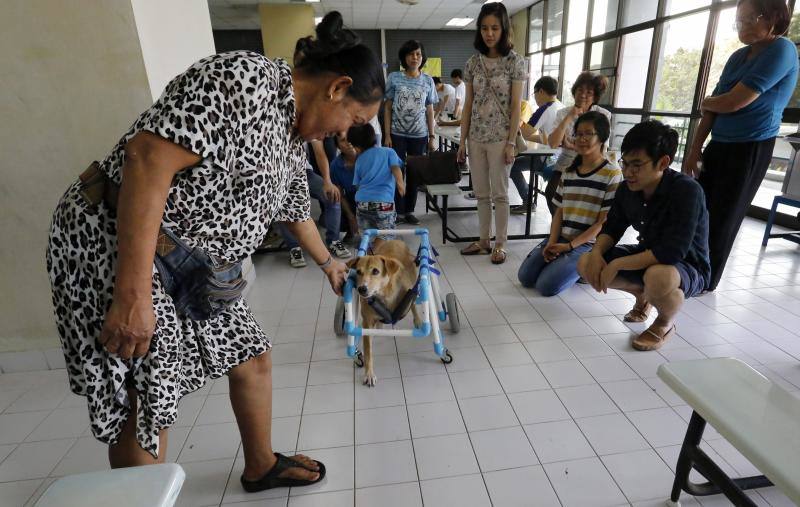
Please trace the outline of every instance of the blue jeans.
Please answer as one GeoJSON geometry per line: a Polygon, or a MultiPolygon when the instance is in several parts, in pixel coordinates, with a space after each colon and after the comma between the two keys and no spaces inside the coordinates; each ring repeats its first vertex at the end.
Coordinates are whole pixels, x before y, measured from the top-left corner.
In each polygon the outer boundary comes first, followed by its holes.
{"type": "MultiPolygon", "coordinates": [[[[422,155],[426,153],[428,141],[427,137],[414,138],[395,134],[391,134],[392,145],[398,156],[404,163],[402,168],[403,176],[406,176],[405,160],[407,155],[422,155]]],[[[416,206],[418,189],[419,183],[416,178],[407,178],[405,196],[402,198],[396,190],[395,195],[395,206],[397,214],[403,215],[408,214],[413,214],[416,206]]]]}
{"type": "MultiPolygon", "coordinates": [[[[310,196],[316,199],[322,204],[326,231],[325,240],[326,244],[339,240],[340,227],[341,221],[341,208],[340,203],[331,201],[326,198],[323,192],[323,178],[309,169],[307,175],[310,196]]],[[[276,223],[279,232],[284,239],[287,247],[291,249],[300,246],[297,240],[291,233],[284,223],[276,223]]]]}
{"type": "MultiPolygon", "coordinates": [[[[510,171],[510,177],[523,202],[527,200],[529,189],[529,185],[524,176],[524,172],[528,172],[531,179],[534,175],[528,170],[530,162],[530,157],[517,157],[510,171]]],[[[543,171],[544,163],[542,157],[534,157],[533,162],[533,171],[543,171]]]]}
{"type": "MultiPolygon", "coordinates": [[[[380,229],[384,230],[391,229],[395,229],[396,217],[396,213],[394,210],[394,203],[368,202],[357,202],[356,216],[359,228],[362,233],[368,229],[380,229]]],[[[396,239],[396,236],[392,234],[382,234],[377,237],[383,240],[389,240],[396,239]]]]}
{"type": "MultiPolygon", "coordinates": [[[[547,243],[546,239],[530,252],[519,268],[518,277],[523,286],[536,289],[544,296],[548,297],[557,295],[575,284],[579,278],[577,270],[577,265],[579,258],[582,254],[591,251],[592,243],[586,243],[576,247],[573,251],[564,253],[549,263],[545,261],[542,252],[547,243]]],[[[561,241],[566,242],[563,238],[561,241]]]]}

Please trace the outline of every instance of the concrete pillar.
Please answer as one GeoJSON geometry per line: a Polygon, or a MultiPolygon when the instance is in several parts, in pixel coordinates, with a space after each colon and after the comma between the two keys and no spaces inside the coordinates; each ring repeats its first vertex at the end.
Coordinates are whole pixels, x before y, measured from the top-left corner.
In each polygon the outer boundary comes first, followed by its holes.
{"type": "Polygon", "coordinates": [[[184,70],[195,57],[214,53],[207,3],[200,0],[136,0],[101,2],[94,0],[72,0],[66,3],[49,0],[30,0],[4,4],[0,24],[0,147],[3,156],[0,162],[0,242],[0,369],[8,372],[25,365],[26,369],[57,364],[59,355],[52,349],[58,346],[44,256],[51,215],[61,195],[91,161],[103,158],[142,111],[149,107],[168,79],[184,70]],[[45,349],[52,353],[52,363],[45,363],[45,349]],[[15,355],[10,351],[34,351],[39,354],[21,352],[15,355]]]}
{"type": "Polygon", "coordinates": [[[314,34],[314,8],[310,5],[259,4],[259,9],[264,50],[265,55],[270,58],[283,58],[292,65],[296,41],[300,38],[314,34]]]}

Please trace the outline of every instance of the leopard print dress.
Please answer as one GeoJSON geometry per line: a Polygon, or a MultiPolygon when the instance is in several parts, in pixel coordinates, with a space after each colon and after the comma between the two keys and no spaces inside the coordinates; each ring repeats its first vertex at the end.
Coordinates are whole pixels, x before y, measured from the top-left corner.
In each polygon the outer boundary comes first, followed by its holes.
{"type": "MultiPolygon", "coordinates": [[[[101,170],[119,184],[123,167],[125,143],[140,131],[151,131],[200,155],[203,161],[176,174],[162,221],[190,246],[201,247],[213,257],[230,262],[240,260],[252,253],[263,240],[271,221],[301,221],[309,218],[309,197],[302,140],[292,134],[295,108],[290,67],[284,61],[268,59],[256,53],[238,51],[204,58],[171,81],[158,101],[138,118],[101,164],[101,170]]],[[[68,188],[54,212],[46,257],[57,323],[72,391],[87,397],[92,432],[102,443],[116,443],[129,412],[114,396],[122,389],[130,366],[116,356],[107,353],[97,340],[112,299],[116,259],[116,215],[102,203],[94,209],[87,206],[80,196],[77,182],[68,188]]],[[[272,346],[243,300],[212,320],[197,322],[177,315],[170,296],[165,293],[154,266],[152,292],[157,324],[148,353],[132,378],[137,392],[137,441],[156,458],[159,452],[159,431],[174,424],[180,397],[203,386],[208,378],[218,378],[236,366],[268,350],[272,346]]]]}

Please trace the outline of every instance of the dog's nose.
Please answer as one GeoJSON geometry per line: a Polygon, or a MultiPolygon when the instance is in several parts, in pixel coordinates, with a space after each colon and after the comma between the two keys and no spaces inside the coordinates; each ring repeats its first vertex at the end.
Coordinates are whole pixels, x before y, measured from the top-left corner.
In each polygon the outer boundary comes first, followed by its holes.
{"type": "Polygon", "coordinates": [[[357,289],[360,295],[365,296],[367,295],[368,289],[365,285],[361,285],[363,286],[359,286],[358,289],[357,289]]]}

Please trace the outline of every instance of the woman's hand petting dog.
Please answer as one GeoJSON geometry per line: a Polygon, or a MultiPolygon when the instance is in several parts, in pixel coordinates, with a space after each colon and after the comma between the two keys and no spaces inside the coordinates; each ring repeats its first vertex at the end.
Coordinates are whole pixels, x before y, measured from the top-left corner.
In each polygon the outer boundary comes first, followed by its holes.
{"type": "Polygon", "coordinates": [[[342,288],[347,276],[349,269],[345,264],[337,260],[333,260],[330,265],[323,269],[323,271],[328,279],[331,286],[335,294],[341,297],[342,293],[342,288]]]}

